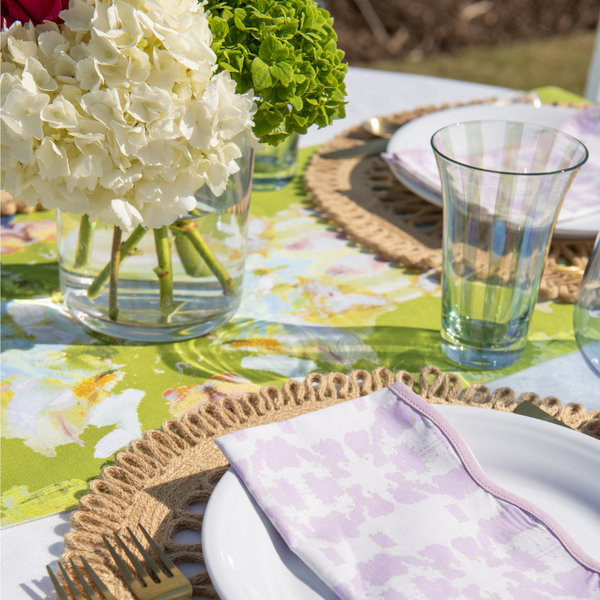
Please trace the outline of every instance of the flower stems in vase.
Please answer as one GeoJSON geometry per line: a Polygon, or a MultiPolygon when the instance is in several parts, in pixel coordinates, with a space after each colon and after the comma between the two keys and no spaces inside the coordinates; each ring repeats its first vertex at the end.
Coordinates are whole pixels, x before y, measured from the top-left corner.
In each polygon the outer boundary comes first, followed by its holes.
{"type": "MultiPolygon", "coordinates": [[[[121,244],[119,262],[123,262],[128,257],[135,247],[147,232],[145,228],[140,225],[138,225],[126,240],[121,244]]],[[[95,278],[88,288],[87,292],[87,296],[90,300],[96,298],[108,281],[110,276],[111,260],[95,278]]]]}
{"type": "Polygon", "coordinates": [[[117,321],[118,314],[117,301],[117,294],[119,270],[121,255],[121,242],[122,232],[120,228],[114,225],[111,253],[111,259],[109,265],[109,277],[110,279],[108,305],[108,313],[110,320],[117,321]]]}
{"type": "Polygon", "coordinates": [[[201,257],[192,243],[182,230],[176,228],[171,228],[172,233],[174,234],[175,248],[187,275],[194,278],[210,276],[211,272],[205,261],[201,257]]]}
{"type": "Polygon", "coordinates": [[[89,264],[91,255],[92,239],[93,237],[94,227],[93,223],[91,223],[88,215],[84,214],[81,218],[74,264],[75,269],[84,267],[89,264]]]}
{"type": "Polygon", "coordinates": [[[195,222],[187,221],[177,221],[170,228],[175,232],[185,235],[187,239],[192,245],[220,282],[223,287],[225,295],[231,296],[237,288],[237,283],[233,280],[214,254],[198,230],[195,222]]]}
{"type": "Polygon", "coordinates": [[[173,308],[173,272],[171,252],[171,241],[169,229],[166,225],[159,229],[154,229],[155,245],[158,264],[154,271],[158,277],[160,298],[160,310],[162,315],[166,315],[170,314],[173,308]]]}
{"type": "MultiPolygon", "coordinates": [[[[228,273],[198,230],[196,223],[189,220],[180,220],[170,226],[154,229],[155,247],[158,264],[154,269],[159,281],[160,309],[162,316],[169,316],[173,310],[173,271],[171,245],[173,241],[173,234],[178,255],[187,274],[193,277],[203,277],[212,272],[222,285],[225,295],[230,296],[237,290],[237,284],[228,273]]],[[[121,263],[134,253],[135,248],[147,232],[145,227],[138,225],[125,241],[121,241],[122,230],[115,225],[110,260],[87,288],[87,297],[92,300],[96,298],[109,282],[108,317],[115,322],[118,314],[117,301],[118,273],[121,263]]],[[[76,267],[84,266],[90,261],[91,245],[94,227],[85,214],[81,219],[75,263],[76,267]]]]}

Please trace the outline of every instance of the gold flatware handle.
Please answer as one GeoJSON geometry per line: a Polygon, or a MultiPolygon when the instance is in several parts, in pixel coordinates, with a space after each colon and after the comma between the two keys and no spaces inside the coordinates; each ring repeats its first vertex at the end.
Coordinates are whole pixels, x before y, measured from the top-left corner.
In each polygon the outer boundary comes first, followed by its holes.
{"type": "Polygon", "coordinates": [[[369,141],[361,145],[343,149],[323,154],[322,157],[329,159],[340,159],[361,156],[367,156],[379,154],[387,149],[388,140],[382,138],[369,141]]]}

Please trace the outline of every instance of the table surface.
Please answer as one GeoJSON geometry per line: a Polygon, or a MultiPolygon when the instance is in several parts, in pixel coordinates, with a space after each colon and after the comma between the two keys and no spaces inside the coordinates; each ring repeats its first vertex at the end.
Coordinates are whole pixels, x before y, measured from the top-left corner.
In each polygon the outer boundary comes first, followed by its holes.
{"type": "MultiPolygon", "coordinates": [[[[439,285],[430,278],[388,264],[352,245],[311,209],[301,191],[292,185],[277,194],[253,194],[251,241],[248,262],[251,285],[246,282],[246,303],[214,342],[222,344],[247,327],[252,334],[252,324],[262,317],[249,306],[268,307],[283,330],[269,336],[282,339],[308,327],[318,343],[270,353],[268,360],[256,348],[241,360],[241,367],[229,383],[237,393],[246,385],[278,384],[291,377],[303,378],[309,371],[383,367],[414,371],[431,362],[448,372],[457,372],[465,382],[488,382],[492,389],[507,384],[518,392],[530,391],[559,397],[563,402],[581,402],[588,410],[600,408],[600,379],[588,368],[576,348],[571,325],[572,306],[549,303],[537,304],[525,357],[511,369],[499,372],[470,373],[445,360],[439,349],[439,285]],[[265,226],[275,232],[270,239],[272,244],[296,245],[286,260],[302,260],[308,278],[312,277],[312,318],[307,318],[298,307],[283,306],[278,286],[289,285],[290,270],[261,277],[254,276],[261,266],[265,226]],[[326,250],[334,258],[318,266],[301,244],[310,238],[324,244],[312,252],[326,250]],[[374,271],[377,284],[369,287],[369,302],[359,292],[374,271]],[[293,222],[303,236],[302,240],[285,233],[293,222]],[[330,336],[335,336],[336,348],[317,347],[330,336]],[[332,281],[332,268],[343,276],[339,282],[332,281]],[[350,264],[359,266],[359,272],[344,271],[350,264]],[[387,334],[377,341],[381,330],[387,334]]],[[[69,511],[60,510],[73,504],[79,478],[91,477],[116,450],[149,429],[191,407],[184,391],[202,391],[207,379],[223,373],[223,363],[210,363],[207,340],[194,358],[203,366],[197,373],[186,372],[187,362],[160,361],[160,354],[152,355],[156,383],[144,388],[136,378],[137,359],[143,347],[127,346],[128,362],[121,355],[109,357],[113,365],[123,369],[118,389],[121,399],[129,397],[131,407],[115,420],[97,421],[93,436],[81,433],[75,439],[55,445],[42,432],[31,435],[11,424],[9,439],[3,426],[3,522],[10,527],[2,529],[2,597],[17,600],[55,598],[44,565],[55,562],[63,551],[62,538],[68,530],[69,511]],[[160,400],[141,422],[136,412],[144,395],[152,393],[160,400]],[[22,508],[26,500],[44,499],[33,512],[22,508]],[[52,479],[46,481],[36,468],[50,470],[52,479]],[[15,456],[23,475],[15,474],[15,456]],[[34,474],[26,473],[29,458],[34,474]],[[181,403],[173,402],[173,387],[181,403]]],[[[386,114],[425,105],[493,97],[501,88],[437,78],[350,68],[347,80],[348,95],[347,118],[327,128],[310,130],[299,142],[306,158],[309,147],[326,142],[341,131],[376,114],[386,114]]],[[[107,347],[86,346],[86,340],[62,313],[59,324],[34,316],[49,309],[43,300],[16,296],[2,310],[11,317],[8,328],[4,322],[3,377],[46,383],[52,376],[35,374],[36,360],[46,352],[64,352],[66,347],[82,346],[91,359],[106,358],[107,347]],[[15,333],[15,322],[22,328],[15,333]]],[[[52,224],[40,219],[32,242],[12,249],[10,264],[29,263],[34,248],[52,263],[52,224]]],[[[42,413],[45,407],[30,407],[42,413]]]]}

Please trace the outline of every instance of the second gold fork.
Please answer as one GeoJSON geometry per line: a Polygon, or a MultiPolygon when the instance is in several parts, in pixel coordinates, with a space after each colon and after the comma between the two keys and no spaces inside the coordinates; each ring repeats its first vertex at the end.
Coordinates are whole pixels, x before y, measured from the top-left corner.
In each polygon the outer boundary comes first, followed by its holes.
{"type": "Polygon", "coordinates": [[[190,582],[149,535],[142,525],[138,524],[140,529],[155,552],[162,562],[168,575],[163,572],[135,536],[129,527],[127,529],[128,533],[142,556],[159,581],[158,583],[149,575],[135,556],[117,533],[114,533],[115,537],[144,583],[144,586],[137,581],[115,549],[103,535],[103,540],[129,587],[138,600],[192,600],[192,586],[190,582]]]}

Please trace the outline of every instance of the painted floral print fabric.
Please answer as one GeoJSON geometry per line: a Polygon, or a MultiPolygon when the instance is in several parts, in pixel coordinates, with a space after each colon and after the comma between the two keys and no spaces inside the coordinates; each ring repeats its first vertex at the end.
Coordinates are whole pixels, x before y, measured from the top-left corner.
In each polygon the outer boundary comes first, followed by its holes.
{"type": "Polygon", "coordinates": [[[247,429],[218,438],[216,442],[291,549],[343,600],[358,599],[406,600],[464,598],[472,599],[600,598],[600,563],[584,554],[562,528],[533,505],[496,486],[485,475],[465,444],[446,418],[399,382],[384,390],[286,421],[247,429]]]}
{"type": "MultiPolygon", "coordinates": [[[[290,378],[303,379],[308,373],[384,367],[418,374],[421,367],[432,363],[447,372],[458,373],[466,383],[484,383],[577,350],[572,327],[572,306],[545,302],[537,305],[524,355],[516,366],[500,371],[466,372],[449,361],[439,348],[440,284],[430,273],[420,273],[391,264],[356,246],[310,204],[302,188],[301,174],[296,181],[278,192],[253,193],[243,300],[240,310],[229,323],[207,336],[175,344],[139,345],[96,336],[76,323],[62,306],[59,288],[55,229],[52,212],[39,212],[2,219],[2,454],[2,524],[11,525],[75,507],[87,484],[117,452],[146,431],[199,406],[227,396],[240,397],[265,385],[281,385],[290,378]]],[[[303,150],[300,159],[306,162],[311,151],[303,150]]]]}

